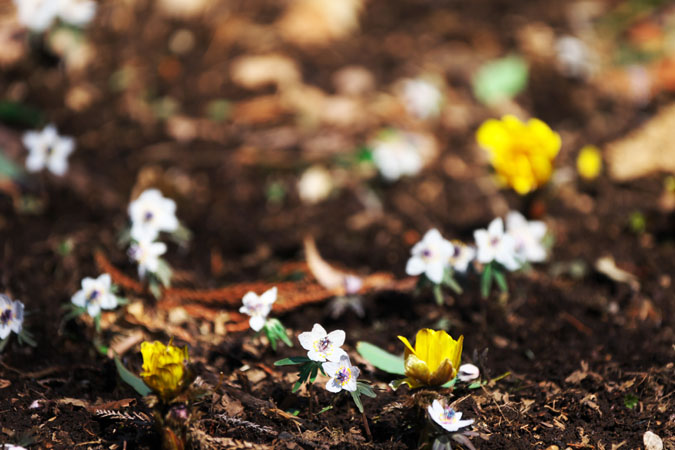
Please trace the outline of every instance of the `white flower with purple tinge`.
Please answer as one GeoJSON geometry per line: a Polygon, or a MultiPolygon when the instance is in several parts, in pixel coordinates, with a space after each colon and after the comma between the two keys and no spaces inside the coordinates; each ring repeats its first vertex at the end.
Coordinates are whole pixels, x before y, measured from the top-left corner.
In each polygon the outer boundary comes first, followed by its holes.
{"type": "Polygon", "coordinates": [[[160,256],[164,254],[167,250],[166,244],[159,242],[154,242],[146,237],[144,235],[141,239],[133,243],[130,247],[128,253],[131,259],[135,261],[138,265],[138,272],[140,277],[143,278],[147,272],[155,274],[159,268],[160,262],[160,256]]]}
{"type": "Polygon", "coordinates": [[[427,80],[421,79],[411,79],[403,81],[402,90],[402,96],[407,112],[413,116],[423,120],[432,117],[439,116],[443,100],[443,94],[437,86],[427,80]]]}
{"type": "Polygon", "coordinates": [[[521,263],[516,259],[515,242],[513,237],[505,233],[503,221],[501,218],[495,218],[489,225],[487,229],[481,229],[474,231],[474,236],[477,246],[477,260],[482,263],[485,264],[495,261],[501,264],[507,269],[513,271],[521,267],[521,263]]]}
{"type": "Polygon", "coordinates": [[[60,176],[64,175],[68,168],[68,158],[75,148],[75,143],[72,137],[60,137],[54,125],[48,125],[41,131],[31,131],[27,132],[23,135],[22,142],[29,152],[26,162],[26,168],[32,172],[36,172],[46,168],[54,174],[60,176]]]}
{"type": "Polygon", "coordinates": [[[466,382],[471,381],[478,378],[480,375],[480,371],[478,367],[472,364],[464,364],[459,367],[457,376],[461,382],[466,382]]]}
{"type": "Polygon", "coordinates": [[[129,204],[128,211],[132,224],[130,233],[132,238],[137,241],[145,239],[153,240],[157,238],[160,231],[174,232],[180,226],[175,214],[176,210],[176,203],[171,199],[164,197],[158,189],[147,189],[129,204]]]}
{"type": "Polygon", "coordinates": [[[97,5],[95,1],[89,0],[49,0],[58,4],[58,16],[64,22],[77,27],[83,27],[89,24],[93,19],[96,13],[97,5]]]}
{"type": "Polygon", "coordinates": [[[431,419],[447,431],[452,433],[472,424],[474,421],[473,419],[465,420],[461,420],[462,413],[456,411],[452,408],[448,406],[444,407],[439,400],[434,400],[432,404],[428,408],[428,413],[431,419]]]}
{"type": "Polygon", "coordinates": [[[91,317],[95,317],[100,314],[102,309],[107,310],[115,309],[118,305],[117,298],[111,291],[111,279],[110,275],[106,273],[101,275],[96,279],[88,277],[84,278],[81,282],[81,289],[72,296],[71,302],[79,307],[86,308],[87,312],[91,317]]]}
{"type": "Polygon", "coordinates": [[[264,326],[273,304],[277,298],[277,288],[273,287],[259,296],[253,292],[249,292],[242,298],[243,306],[239,308],[239,312],[251,316],[249,324],[252,329],[257,332],[261,330],[264,326]]]}
{"type": "Polygon", "coordinates": [[[513,237],[515,244],[515,252],[518,259],[523,262],[542,262],[546,260],[547,254],[543,241],[547,233],[547,227],[545,223],[541,221],[529,221],[517,211],[510,211],[506,218],[506,224],[507,234],[513,237]]]}
{"type": "Polygon", "coordinates": [[[323,370],[330,379],[326,385],[326,389],[330,392],[336,393],[342,390],[353,392],[357,390],[357,379],[360,374],[359,368],[352,365],[348,356],[347,355],[343,355],[338,362],[324,362],[322,365],[323,370]]]}
{"type": "Polygon", "coordinates": [[[3,294],[0,294],[0,339],[5,340],[12,331],[17,334],[21,333],[24,317],[24,306],[22,302],[18,300],[13,301],[7,296],[3,294]]]}
{"type": "Polygon", "coordinates": [[[58,1],[52,0],[13,0],[17,10],[18,21],[25,27],[34,32],[41,33],[48,29],[54,21],[58,13],[59,7],[58,1]]]}
{"type": "Polygon", "coordinates": [[[345,339],[345,332],[342,330],[336,330],[329,333],[319,324],[315,324],[310,332],[303,332],[298,337],[301,346],[308,351],[308,358],[314,361],[321,362],[329,361],[338,362],[343,356],[347,356],[346,352],[340,348],[344,343],[345,339]]]}
{"type": "Polygon", "coordinates": [[[474,259],[476,255],[476,251],[474,247],[465,244],[459,241],[452,241],[453,251],[449,258],[448,263],[455,272],[463,273],[467,271],[469,265],[474,259]]]}
{"type": "Polygon", "coordinates": [[[425,234],[423,239],[414,246],[411,251],[412,255],[408,261],[406,267],[406,274],[413,276],[423,274],[435,284],[440,284],[443,279],[446,266],[454,251],[454,247],[452,243],[443,238],[438,229],[432,229],[425,234]]]}

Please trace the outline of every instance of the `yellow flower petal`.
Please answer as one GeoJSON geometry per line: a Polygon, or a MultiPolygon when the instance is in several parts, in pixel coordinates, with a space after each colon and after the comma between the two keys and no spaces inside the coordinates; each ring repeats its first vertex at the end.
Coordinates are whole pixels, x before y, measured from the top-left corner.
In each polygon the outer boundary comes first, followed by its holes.
{"type": "Polygon", "coordinates": [[[602,169],[602,157],[599,149],[594,146],[586,146],[581,149],[576,161],[578,174],[587,179],[594,179],[599,175],[602,169]]]}
{"type": "Polygon", "coordinates": [[[402,336],[398,336],[399,340],[401,340],[404,344],[406,346],[406,350],[413,354],[416,354],[415,350],[409,342],[408,339],[402,336]]]}

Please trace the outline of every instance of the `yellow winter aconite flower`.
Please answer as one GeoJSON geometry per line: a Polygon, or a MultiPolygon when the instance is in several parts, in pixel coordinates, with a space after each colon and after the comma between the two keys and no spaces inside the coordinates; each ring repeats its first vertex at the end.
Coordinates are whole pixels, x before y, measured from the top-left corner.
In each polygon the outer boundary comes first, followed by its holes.
{"type": "Polygon", "coordinates": [[[582,177],[590,180],[596,178],[600,173],[602,169],[602,158],[600,150],[594,146],[589,145],[583,147],[579,153],[576,163],[578,172],[582,177]]]}
{"type": "Polygon", "coordinates": [[[170,399],[182,391],[188,381],[189,376],[187,365],[189,359],[188,354],[187,347],[181,348],[174,346],[170,343],[166,346],[159,341],[151,342],[146,341],[141,344],[141,350],[143,361],[141,376],[144,382],[164,400],[170,399]]]}
{"type": "Polygon", "coordinates": [[[553,170],[552,162],[560,150],[561,142],[560,136],[549,128],[547,124],[538,119],[531,119],[524,124],[516,116],[506,115],[501,120],[491,119],[484,122],[479,128],[476,134],[477,143],[489,153],[491,162],[501,183],[511,187],[521,195],[527,194],[545,184],[551,177],[553,170]]]}
{"type": "Polygon", "coordinates": [[[442,329],[438,331],[426,328],[419,330],[417,334],[414,349],[405,337],[397,336],[406,345],[404,370],[407,377],[394,385],[405,383],[412,388],[424,386],[440,386],[454,379],[460,364],[463,341],[463,335],[456,341],[442,329]]]}

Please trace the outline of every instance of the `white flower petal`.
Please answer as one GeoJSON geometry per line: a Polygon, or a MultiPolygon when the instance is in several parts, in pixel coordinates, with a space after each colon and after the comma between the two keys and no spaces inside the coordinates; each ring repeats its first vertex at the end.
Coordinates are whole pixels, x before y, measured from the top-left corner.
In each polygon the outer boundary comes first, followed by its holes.
{"type": "Polygon", "coordinates": [[[336,347],[340,347],[344,344],[346,336],[346,335],[345,331],[341,330],[335,330],[330,333],[327,336],[331,343],[336,347]]]}
{"type": "Polygon", "coordinates": [[[250,328],[257,332],[261,330],[263,328],[267,318],[259,315],[255,315],[250,318],[249,322],[250,328]]]}
{"type": "MultiPolygon", "coordinates": [[[[298,337],[301,346],[306,350],[312,350],[313,348],[313,344],[315,340],[312,333],[310,332],[302,332],[298,337]]],[[[312,359],[311,356],[310,359],[312,359]]]]}
{"type": "Polygon", "coordinates": [[[329,392],[336,393],[340,392],[342,390],[342,386],[339,384],[335,378],[331,378],[326,384],[326,388],[329,392]]]}
{"type": "Polygon", "coordinates": [[[264,292],[260,297],[261,301],[267,305],[271,305],[276,301],[277,297],[277,288],[276,286],[264,292]]]}
{"type": "Polygon", "coordinates": [[[426,270],[426,265],[424,261],[420,258],[416,256],[412,256],[408,261],[406,267],[406,273],[411,276],[416,276],[421,274],[426,270]]]}
{"type": "Polygon", "coordinates": [[[434,283],[439,285],[442,281],[444,275],[445,265],[443,261],[439,261],[438,263],[432,264],[427,265],[425,273],[426,277],[434,283]]]}

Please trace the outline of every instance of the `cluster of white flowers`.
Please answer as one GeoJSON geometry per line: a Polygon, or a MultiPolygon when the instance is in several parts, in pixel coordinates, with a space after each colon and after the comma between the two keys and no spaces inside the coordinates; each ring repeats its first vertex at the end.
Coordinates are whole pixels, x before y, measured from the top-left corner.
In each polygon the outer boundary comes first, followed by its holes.
{"type": "Polygon", "coordinates": [[[139,276],[144,277],[147,272],[155,274],[160,266],[160,256],[166,252],[167,248],[166,244],[156,241],[161,231],[174,232],[179,228],[179,222],[176,216],[176,203],[171,199],[164,197],[158,189],[147,189],[138,196],[128,207],[128,211],[131,221],[131,228],[130,235],[133,242],[129,251],[130,257],[138,263],[139,276]]]}
{"type": "Polygon", "coordinates": [[[546,223],[539,221],[528,221],[519,212],[511,211],[506,218],[506,231],[502,218],[496,218],[490,223],[487,229],[479,229],[474,232],[474,237],[478,248],[477,259],[481,263],[486,264],[495,261],[512,271],[520,268],[526,263],[530,262],[535,263],[545,261],[547,254],[543,241],[547,231],[546,223]]]}
{"type": "Polygon", "coordinates": [[[277,298],[277,288],[273,287],[262,294],[258,295],[252,291],[245,294],[242,300],[243,305],[238,312],[251,316],[249,322],[250,328],[257,332],[261,330],[265,325],[268,316],[277,298]]]}
{"type": "Polygon", "coordinates": [[[22,331],[24,316],[24,306],[22,302],[18,300],[13,301],[7,296],[3,294],[0,294],[0,340],[4,340],[13,332],[18,335],[22,331]]]}
{"type": "Polygon", "coordinates": [[[475,254],[474,248],[457,241],[452,242],[444,239],[437,229],[432,229],[425,234],[423,239],[414,246],[411,251],[411,256],[407,263],[406,272],[408,275],[415,276],[423,274],[431,281],[436,284],[440,284],[443,279],[445,271],[448,268],[461,273],[466,272],[470,263],[474,258],[475,254]]]}
{"type": "Polygon", "coordinates": [[[78,307],[85,308],[88,314],[92,317],[98,317],[102,310],[114,310],[118,305],[118,300],[116,295],[112,291],[111,277],[108,273],[100,275],[98,278],[85,277],[81,282],[81,289],[74,294],[71,299],[72,303],[78,307]]]}
{"type": "Polygon", "coordinates": [[[23,144],[29,152],[26,162],[26,168],[31,172],[36,172],[46,168],[54,174],[60,176],[64,175],[68,168],[68,158],[75,148],[75,143],[72,137],[68,137],[60,136],[55,126],[50,124],[41,131],[29,131],[24,134],[22,140],[23,144]]]}
{"type": "Polygon", "coordinates": [[[310,360],[317,362],[321,362],[323,370],[329,378],[329,380],[326,385],[326,389],[331,392],[336,393],[342,390],[353,392],[357,390],[357,381],[360,371],[358,367],[353,366],[348,355],[341,347],[344,344],[346,336],[344,330],[336,330],[329,333],[319,324],[315,324],[310,332],[303,332],[298,337],[300,343],[303,348],[308,351],[307,356],[310,360]]]}
{"type": "Polygon", "coordinates": [[[421,78],[405,80],[402,84],[401,96],[407,111],[410,115],[423,120],[440,115],[443,99],[443,93],[436,85],[429,81],[421,78]]]}
{"type": "Polygon", "coordinates": [[[433,283],[438,284],[442,282],[446,269],[451,268],[454,272],[465,273],[474,258],[483,265],[495,261],[512,271],[520,268],[526,263],[542,262],[548,257],[543,241],[547,233],[546,223],[539,221],[528,221],[519,212],[511,211],[506,218],[506,231],[502,218],[495,218],[486,229],[475,230],[474,235],[477,248],[455,241],[447,241],[437,229],[431,229],[424,236],[411,250],[411,255],[406,266],[406,274],[413,276],[424,274],[433,283]]]}
{"type": "Polygon", "coordinates": [[[17,10],[18,21],[33,32],[42,33],[52,26],[53,22],[58,19],[70,25],[78,27],[83,27],[90,23],[95,16],[97,5],[95,1],[91,0],[13,0],[17,10]]]}

